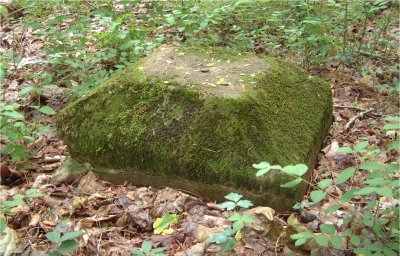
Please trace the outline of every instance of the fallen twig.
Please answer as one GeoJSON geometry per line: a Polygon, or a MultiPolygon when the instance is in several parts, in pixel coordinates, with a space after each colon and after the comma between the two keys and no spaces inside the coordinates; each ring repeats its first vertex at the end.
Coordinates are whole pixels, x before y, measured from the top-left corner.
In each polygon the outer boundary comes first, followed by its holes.
{"type": "Polygon", "coordinates": [[[361,119],[362,118],[366,115],[372,113],[373,109],[368,109],[370,110],[366,110],[358,114],[350,119],[345,126],[344,130],[345,132],[349,130],[350,127],[354,124],[357,119],[361,119]]]}
{"type": "MultiPolygon", "coordinates": [[[[351,106],[347,106],[335,105],[332,107],[342,109],[352,109],[365,112],[365,111],[369,111],[369,110],[359,107],[351,106]]],[[[382,117],[383,115],[379,113],[374,112],[371,112],[367,114],[375,117],[382,117]]]]}
{"type": "Polygon", "coordinates": [[[336,105],[332,106],[335,108],[346,109],[353,109],[362,111],[366,111],[366,109],[358,107],[352,106],[347,106],[336,105]]]}

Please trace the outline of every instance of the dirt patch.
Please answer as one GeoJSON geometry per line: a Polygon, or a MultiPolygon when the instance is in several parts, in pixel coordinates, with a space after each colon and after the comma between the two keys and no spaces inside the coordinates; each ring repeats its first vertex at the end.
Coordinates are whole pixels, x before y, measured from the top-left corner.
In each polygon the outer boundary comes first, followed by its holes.
{"type": "MultiPolygon", "coordinates": [[[[220,59],[211,52],[207,52],[209,57],[201,56],[204,55],[194,52],[188,52],[172,46],[161,47],[152,54],[146,58],[143,70],[147,76],[165,79],[165,83],[169,83],[173,81],[183,86],[194,86],[200,89],[206,97],[214,95],[222,97],[228,97],[235,98],[251,86],[255,86],[257,75],[269,71],[271,68],[269,64],[260,58],[252,56],[247,59],[245,55],[241,60],[220,59]]],[[[233,58],[238,56],[232,56],[233,58]]]]}

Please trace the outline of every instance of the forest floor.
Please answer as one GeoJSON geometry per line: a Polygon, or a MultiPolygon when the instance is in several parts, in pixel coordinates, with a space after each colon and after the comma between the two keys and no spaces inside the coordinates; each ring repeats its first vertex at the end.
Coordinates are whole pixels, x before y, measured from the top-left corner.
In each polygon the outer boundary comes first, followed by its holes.
{"type": "MultiPolygon", "coordinates": [[[[219,245],[204,243],[206,237],[230,225],[228,218],[232,212],[219,209],[216,203],[169,188],[135,187],[128,184],[116,185],[98,179],[94,173],[90,172],[78,182],[55,184],[49,182],[53,174],[68,157],[68,149],[58,138],[56,132],[53,130],[45,133],[27,146],[34,155],[24,162],[11,162],[7,156],[2,156],[1,174],[2,184],[0,192],[0,200],[8,200],[17,194],[23,194],[31,188],[38,188],[43,195],[13,209],[14,215],[7,217],[8,226],[17,234],[8,242],[16,244],[15,255],[46,255],[57,248],[58,244],[53,244],[46,239],[45,234],[56,230],[62,233],[67,233],[72,230],[84,230],[85,234],[79,239],[79,247],[73,255],[131,255],[130,248],[139,248],[144,240],[151,240],[153,247],[167,246],[169,255],[213,255],[219,251],[219,245]],[[156,219],[161,217],[167,212],[179,214],[179,221],[171,226],[173,232],[169,234],[154,234],[153,224],[156,219]]],[[[336,178],[343,169],[353,165],[355,160],[353,156],[337,153],[338,147],[354,145],[361,141],[368,141],[370,145],[383,150],[375,157],[383,163],[398,161],[398,151],[388,151],[384,150],[393,138],[381,129],[384,125],[383,117],[398,115],[399,111],[399,100],[398,95],[375,89],[376,77],[362,75],[359,70],[334,63],[328,63],[310,68],[309,72],[327,81],[333,90],[334,120],[327,136],[324,141],[317,168],[312,171],[312,181],[315,185],[322,179],[327,177],[336,178]]],[[[327,191],[332,197],[312,206],[306,204],[296,212],[274,212],[273,209],[263,208],[264,219],[254,226],[244,230],[243,237],[234,249],[235,255],[280,255],[292,250],[288,227],[296,225],[306,227],[317,232],[320,223],[332,223],[340,230],[344,219],[352,210],[361,211],[365,204],[348,202],[333,214],[324,214],[324,209],[336,203],[346,187],[331,185],[327,191]],[[256,232],[272,234],[268,236],[259,236],[256,232]]],[[[41,62],[45,57],[41,47],[48,43],[17,23],[10,24],[2,23],[1,28],[1,44],[5,52],[13,49],[19,51],[24,50],[23,59],[15,66],[2,85],[4,102],[17,102],[23,106],[25,113],[37,122],[53,126],[55,117],[42,115],[28,107],[37,103],[35,96],[21,98],[18,93],[24,88],[32,85],[33,81],[24,79],[31,74],[40,72],[41,62]]],[[[57,111],[61,110],[68,102],[64,87],[47,91],[40,99],[57,111]]],[[[391,61],[383,57],[372,57],[366,65],[375,70],[391,61]]],[[[345,251],[324,251],[326,255],[346,255],[345,251]]],[[[362,179],[364,174],[358,173],[353,179],[362,179]]],[[[399,32],[393,27],[393,33],[399,32]]]]}

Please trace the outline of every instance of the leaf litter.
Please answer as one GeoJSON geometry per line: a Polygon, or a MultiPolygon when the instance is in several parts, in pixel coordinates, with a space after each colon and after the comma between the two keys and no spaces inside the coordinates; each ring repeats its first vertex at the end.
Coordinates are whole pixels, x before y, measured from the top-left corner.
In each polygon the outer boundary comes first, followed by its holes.
{"type": "MultiPolygon", "coordinates": [[[[231,225],[228,218],[233,212],[220,210],[215,204],[170,188],[135,187],[128,185],[114,185],[98,179],[95,173],[89,172],[77,182],[52,184],[51,180],[53,173],[66,159],[68,152],[65,146],[54,133],[49,132],[26,146],[35,154],[24,164],[10,164],[9,160],[2,155],[0,201],[9,200],[15,195],[22,194],[30,188],[38,188],[44,196],[35,198],[16,208],[14,215],[7,217],[9,226],[3,239],[16,254],[31,255],[49,252],[52,248],[46,238],[46,234],[55,230],[65,233],[75,230],[81,230],[86,232],[79,241],[80,247],[74,255],[130,255],[129,248],[139,248],[143,241],[150,240],[154,246],[168,246],[170,255],[213,255],[219,251],[218,246],[208,244],[207,239],[231,225]],[[168,213],[180,216],[176,222],[169,226],[174,232],[168,234],[154,234],[154,222],[168,213]]],[[[391,136],[381,131],[383,125],[382,116],[399,114],[399,100],[383,90],[374,89],[375,84],[392,78],[380,76],[378,67],[385,66],[389,60],[372,58],[364,67],[373,71],[371,75],[365,75],[355,69],[343,68],[333,63],[324,67],[315,67],[310,70],[311,74],[320,76],[331,84],[335,103],[334,114],[335,118],[330,131],[324,142],[324,149],[319,160],[319,165],[313,172],[313,180],[315,184],[326,178],[336,179],[344,169],[354,165],[355,159],[349,155],[336,152],[339,147],[354,145],[361,141],[368,141],[370,145],[383,149],[389,144],[391,136]],[[350,120],[369,108],[372,111],[355,119],[353,123],[346,128],[350,120]]],[[[274,213],[273,208],[259,207],[244,211],[256,221],[245,226],[243,237],[234,250],[237,255],[289,255],[294,252],[289,236],[295,232],[307,230],[319,232],[322,223],[331,223],[340,231],[343,227],[343,218],[349,215],[352,210],[365,211],[365,206],[352,202],[343,204],[330,214],[325,213],[326,209],[340,203],[338,199],[351,184],[345,183],[329,187],[327,191],[331,196],[314,206],[302,202],[302,210],[295,213],[274,213]]],[[[45,56],[43,49],[45,42],[29,30],[23,29],[20,23],[9,24],[3,23],[2,28],[2,54],[10,50],[18,51],[23,58],[20,62],[8,69],[12,72],[1,86],[8,89],[4,95],[6,102],[20,102],[24,107],[34,105],[37,99],[33,97],[22,98],[18,95],[21,90],[37,83],[37,79],[26,79],[30,74],[41,71],[45,56]]],[[[47,102],[55,111],[60,109],[67,103],[64,87],[58,86],[59,90],[48,90],[47,102]]],[[[398,161],[400,151],[396,150],[385,153],[384,149],[378,157],[382,162],[398,161]]],[[[54,118],[40,116],[40,122],[52,125],[54,118]]],[[[354,178],[354,184],[360,184],[365,177],[362,173],[354,178]]],[[[390,206],[393,202],[382,196],[381,204],[390,206]]],[[[303,249],[314,249],[316,244],[306,244],[303,249]]],[[[102,27],[97,24],[91,24],[101,31],[102,27]]],[[[215,64],[207,64],[207,68],[213,68],[215,64]]],[[[397,33],[396,29],[391,29],[392,33],[397,33]]]]}

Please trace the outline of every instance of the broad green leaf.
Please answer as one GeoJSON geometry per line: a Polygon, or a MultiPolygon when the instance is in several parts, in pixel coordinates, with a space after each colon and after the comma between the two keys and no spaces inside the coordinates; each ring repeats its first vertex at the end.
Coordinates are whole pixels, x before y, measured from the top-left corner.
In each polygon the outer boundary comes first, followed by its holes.
{"type": "Polygon", "coordinates": [[[400,122],[400,116],[393,117],[391,116],[389,117],[384,118],[384,120],[391,122],[400,122]]]}
{"type": "Polygon", "coordinates": [[[358,255],[373,255],[373,253],[369,250],[365,248],[357,248],[353,250],[354,253],[358,255]]]}
{"type": "Polygon", "coordinates": [[[233,221],[241,220],[241,215],[237,212],[233,213],[228,219],[228,220],[233,221]]]}
{"type": "Polygon", "coordinates": [[[377,193],[377,187],[363,187],[365,188],[361,188],[357,193],[357,195],[368,195],[373,193],[377,193]]]}
{"type": "Polygon", "coordinates": [[[237,202],[237,206],[244,208],[248,208],[254,205],[253,204],[251,201],[247,200],[240,200],[237,202]]]}
{"type": "Polygon", "coordinates": [[[236,231],[232,229],[226,229],[221,233],[224,234],[226,236],[230,236],[236,233],[236,231]]]}
{"type": "Polygon", "coordinates": [[[70,253],[76,249],[79,245],[75,240],[71,239],[72,240],[67,240],[62,242],[58,248],[58,251],[61,253],[70,253]]]}
{"type": "Polygon", "coordinates": [[[382,171],[378,171],[380,172],[373,172],[368,174],[367,176],[369,179],[378,178],[384,178],[386,175],[386,173],[382,171]]]}
{"type": "Polygon", "coordinates": [[[73,232],[69,232],[63,235],[60,240],[62,243],[62,241],[66,241],[80,236],[84,233],[81,231],[71,231],[73,232]]]}
{"type": "Polygon", "coordinates": [[[2,204],[3,207],[12,208],[13,208],[20,205],[25,205],[25,202],[21,199],[14,199],[10,201],[3,201],[2,204]]]}
{"type": "Polygon", "coordinates": [[[130,252],[135,255],[140,256],[145,256],[145,254],[141,251],[137,249],[130,249],[130,252]]]}
{"type": "Polygon", "coordinates": [[[7,221],[4,219],[0,219],[0,230],[4,230],[7,226],[7,221]]]}
{"type": "Polygon", "coordinates": [[[31,199],[32,198],[38,197],[42,197],[43,195],[40,191],[39,189],[30,189],[28,190],[24,193],[28,196],[27,197],[31,199]]]}
{"type": "Polygon", "coordinates": [[[225,196],[225,198],[232,201],[237,202],[242,198],[242,195],[241,195],[237,193],[233,193],[233,192],[225,196]]]}
{"type": "Polygon", "coordinates": [[[400,185],[399,180],[392,180],[390,184],[392,186],[397,188],[400,187],[400,185]]]}
{"type": "Polygon", "coordinates": [[[386,124],[383,128],[383,130],[396,130],[400,129],[400,125],[399,124],[389,123],[391,124],[386,124]]]}
{"type": "Polygon", "coordinates": [[[38,110],[42,113],[49,115],[53,115],[57,113],[50,107],[48,106],[42,106],[44,107],[40,107],[38,110]]]}
{"type": "Polygon", "coordinates": [[[341,233],[346,236],[351,236],[353,233],[354,232],[350,229],[346,229],[341,233]]]}
{"type": "Polygon", "coordinates": [[[60,242],[61,234],[60,232],[56,232],[52,231],[54,232],[50,232],[46,234],[46,237],[51,241],[54,243],[58,243],[60,242]]]}
{"type": "Polygon", "coordinates": [[[308,166],[304,164],[299,164],[295,165],[289,165],[282,168],[282,171],[286,173],[300,177],[307,172],[308,168],[308,166]]]}
{"type": "Polygon", "coordinates": [[[337,151],[337,153],[345,153],[350,154],[354,153],[354,150],[349,147],[340,147],[337,151]]]}
{"type": "Polygon", "coordinates": [[[349,167],[345,169],[339,174],[339,175],[336,179],[336,185],[342,184],[343,183],[349,179],[354,173],[357,170],[353,167],[349,167]]]}
{"type": "Polygon", "coordinates": [[[239,231],[244,227],[244,222],[242,221],[238,221],[234,222],[232,226],[234,230],[239,231]]]}
{"type": "Polygon", "coordinates": [[[231,250],[237,243],[237,242],[234,238],[230,237],[228,237],[221,245],[221,250],[224,252],[231,250]]]}
{"type": "Polygon", "coordinates": [[[387,197],[393,197],[393,191],[390,187],[384,186],[386,187],[380,187],[376,189],[376,193],[382,196],[387,197]]]}
{"type": "Polygon", "coordinates": [[[365,184],[378,186],[382,186],[387,184],[390,183],[391,180],[383,178],[375,178],[371,179],[367,179],[364,183],[365,184]]]}
{"type": "Polygon", "coordinates": [[[321,189],[325,189],[331,185],[333,181],[332,179],[325,179],[321,180],[318,184],[318,185],[321,189]]]}
{"type": "Polygon", "coordinates": [[[388,151],[393,150],[399,150],[400,148],[400,141],[398,140],[394,141],[392,141],[388,147],[388,151]]]}
{"type": "Polygon", "coordinates": [[[218,205],[218,207],[223,208],[221,209],[233,210],[236,206],[237,205],[233,202],[229,201],[228,202],[224,202],[218,205]]]}
{"type": "Polygon", "coordinates": [[[280,170],[283,168],[279,165],[273,165],[269,167],[271,168],[269,169],[276,170],[280,170]]]}
{"type": "Polygon", "coordinates": [[[400,170],[400,163],[396,162],[392,163],[391,163],[387,165],[386,170],[388,172],[392,172],[400,170]]]}
{"type": "Polygon", "coordinates": [[[365,161],[360,167],[360,169],[369,170],[384,170],[385,168],[385,166],[379,164],[379,163],[372,161],[365,161]]]}
{"type": "Polygon", "coordinates": [[[305,243],[306,243],[307,239],[298,239],[297,241],[296,239],[295,246],[299,246],[305,243]]]}
{"type": "Polygon", "coordinates": [[[336,235],[332,235],[330,238],[330,241],[332,245],[335,249],[339,249],[337,250],[343,249],[343,238],[340,236],[336,235]]]}
{"type": "Polygon", "coordinates": [[[323,233],[327,234],[332,235],[334,234],[336,230],[334,225],[330,224],[322,224],[320,225],[320,229],[323,233]]]}
{"type": "Polygon", "coordinates": [[[64,62],[70,65],[74,68],[75,68],[79,67],[79,64],[71,59],[68,59],[64,62]]]}
{"type": "Polygon", "coordinates": [[[367,204],[368,209],[373,209],[375,206],[376,208],[377,202],[378,201],[371,201],[367,203],[367,204]]]}
{"type": "Polygon", "coordinates": [[[170,232],[166,230],[168,230],[169,226],[174,223],[177,223],[179,219],[179,216],[176,214],[171,214],[168,212],[161,218],[157,218],[156,220],[153,224],[154,232],[154,234],[160,234],[165,232],[163,231],[167,231],[169,234],[170,232]]]}
{"type": "Polygon", "coordinates": [[[306,239],[314,237],[314,234],[313,233],[309,231],[304,231],[306,232],[301,232],[296,234],[290,235],[290,238],[294,240],[302,239],[306,239]]]}
{"type": "Polygon", "coordinates": [[[143,241],[141,247],[142,251],[147,254],[149,253],[152,247],[152,243],[150,241],[146,240],[147,241],[143,241]]]}
{"type": "Polygon", "coordinates": [[[362,141],[364,142],[360,142],[355,145],[354,150],[356,152],[358,152],[363,149],[367,147],[369,143],[367,142],[369,141],[362,141]]]}
{"type": "Polygon", "coordinates": [[[385,247],[384,249],[383,247],[384,255],[387,256],[398,256],[398,248],[394,248],[394,250],[393,250],[389,248],[385,247]],[[393,251],[396,250],[397,250],[397,252],[393,251]]]}
{"type": "Polygon", "coordinates": [[[14,110],[19,108],[20,107],[22,106],[18,103],[14,103],[10,105],[6,105],[2,108],[4,108],[4,110],[14,111],[14,110]]]}
{"type": "Polygon", "coordinates": [[[256,177],[258,177],[268,173],[271,169],[267,168],[259,170],[258,170],[256,174],[256,177]]]}
{"type": "Polygon", "coordinates": [[[298,178],[294,180],[289,182],[282,185],[279,186],[282,187],[288,188],[293,187],[297,185],[302,182],[302,178],[298,178]]]}
{"type": "MultiPolygon", "coordinates": [[[[270,166],[267,162],[261,162],[264,163],[268,164],[265,168],[263,168],[259,169],[259,170],[256,174],[257,177],[261,176],[267,173],[272,170],[280,170],[281,168],[281,166],[280,165],[276,165],[270,166]]],[[[254,164],[253,167],[255,166],[254,164]]],[[[258,166],[260,165],[255,165],[258,166]]],[[[256,169],[258,169],[257,167],[256,169]]]]}
{"type": "Polygon", "coordinates": [[[25,97],[29,95],[32,92],[37,90],[38,89],[37,86],[33,85],[31,86],[29,86],[24,88],[19,92],[19,96],[21,97],[25,97]]]}
{"type": "Polygon", "coordinates": [[[332,205],[328,207],[325,211],[327,213],[331,213],[336,211],[342,206],[340,205],[332,205]]]}
{"type": "Polygon", "coordinates": [[[209,242],[211,243],[215,243],[220,244],[224,242],[225,240],[226,242],[227,236],[225,234],[221,233],[218,233],[214,234],[210,239],[209,237],[209,242]]]}
{"type": "Polygon", "coordinates": [[[316,203],[317,203],[324,199],[326,195],[326,192],[325,192],[321,190],[315,190],[317,191],[312,191],[310,194],[310,196],[313,202],[316,203]]]}
{"type": "Polygon", "coordinates": [[[244,214],[242,217],[242,220],[247,223],[251,223],[254,222],[253,218],[252,218],[248,215],[244,214]]]}
{"type": "MultiPolygon", "coordinates": [[[[7,63],[3,61],[1,62],[0,63],[0,83],[4,81],[8,73],[7,70],[7,63]]],[[[4,8],[7,10],[5,7],[4,8]]]]}
{"type": "Polygon", "coordinates": [[[158,247],[160,248],[155,248],[151,250],[151,253],[155,254],[159,254],[156,256],[162,256],[158,253],[160,253],[168,249],[167,247],[158,247]]]}
{"type": "Polygon", "coordinates": [[[171,16],[166,17],[166,20],[169,25],[174,25],[176,22],[175,17],[171,15],[171,16]]]}
{"type": "Polygon", "coordinates": [[[21,194],[17,194],[13,196],[14,201],[15,200],[17,200],[21,199],[21,201],[24,197],[25,196],[21,194]]]}
{"type": "Polygon", "coordinates": [[[6,111],[2,113],[2,115],[15,119],[23,119],[24,117],[24,116],[16,111],[6,111]]]}
{"type": "Polygon", "coordinates": [[[324,235],[317,235],[314,237],[316,241],[320,246],[324,247],[328,247],[328,241],[329,241],[327,237],[324,235]]]}
{"type": "Polygon", "coordinates": [[[264,169],[270,167],[270,164],[267,162],[262,162],[258,164],[253,164],[252,166],[256,169],[260,169],[258,170],[264,169]]]}

